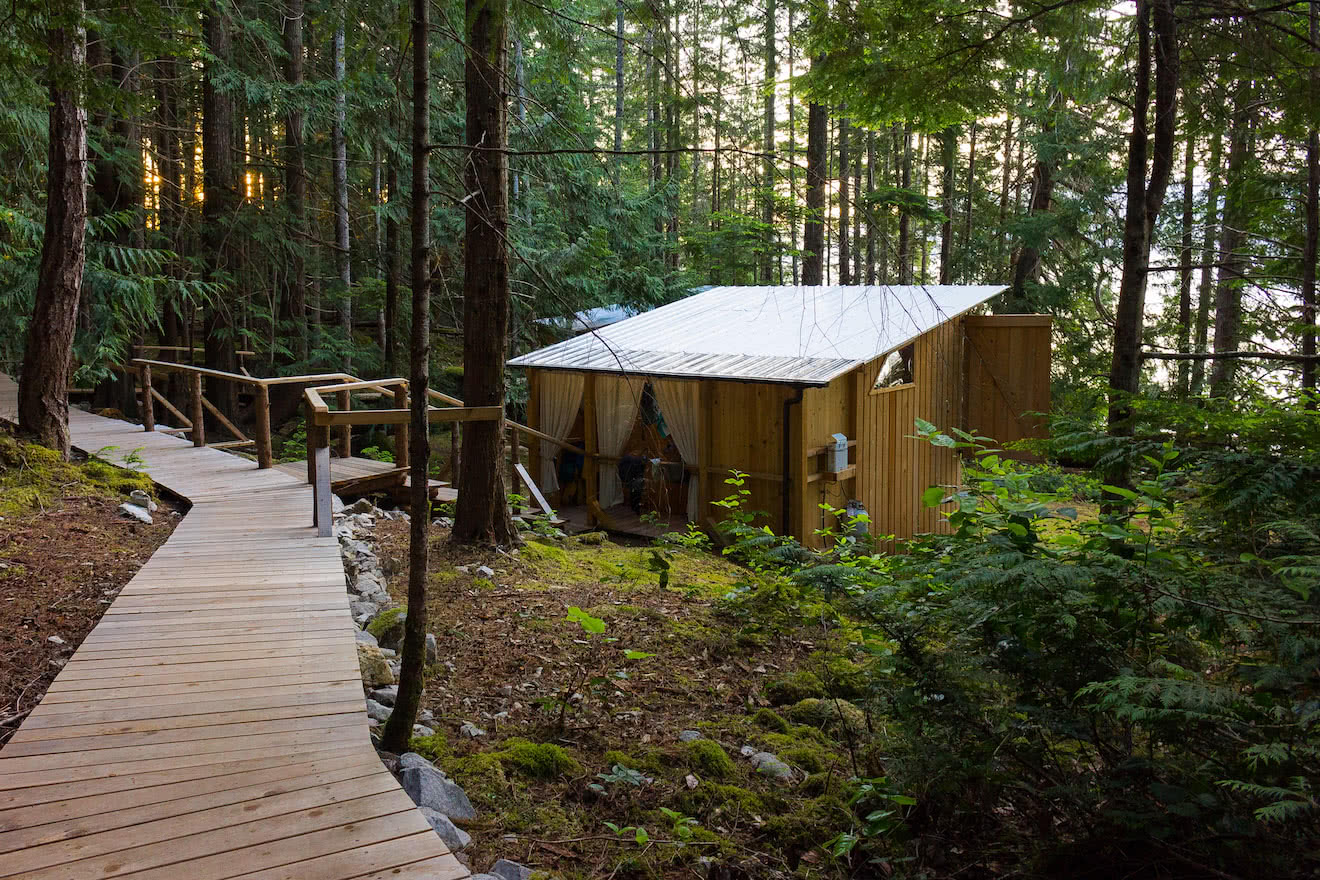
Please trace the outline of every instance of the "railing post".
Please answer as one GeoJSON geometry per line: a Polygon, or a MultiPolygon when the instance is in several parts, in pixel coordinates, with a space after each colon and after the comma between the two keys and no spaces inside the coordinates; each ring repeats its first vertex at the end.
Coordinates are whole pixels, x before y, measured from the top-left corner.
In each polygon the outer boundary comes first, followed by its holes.
{"type": "MultiPolygon", "coordinates": [[[[408,467],[410,463],[409,438],[409,423],[405,422],[395,426],[394,430],[395,438],[395,461],[396,467],[408,467]]],[[[394,389],[394,399],[395,407],[401,409],[410,409],[410,403],[407,385],[400,385],[394,389]]]]}
{"type": "Polygon", "coordinates": [[[142,414],[144,431],[151,432],[155,430],[153,389],[152,382],[152,373],[150,364],[142,364],[140,368],[140,379],[142,390],[142,414]]]}
{"type": "Polygon", "coordinates": [[[205,415],[203,406],[202,377],[201,373],[193,373],[191,379],[191,417],[192,421],[191,434],[192,440],[195,447],[201,447],[205,445],[205,415]]]}
{"type": "Polygon", "coordinates": [[[255,422],[258,465],[260,469],[267,469],[273,467],[273,453],[271,435],[269,387],[263,383],[258,383],[256,387],[255,406],[255,422]]]}
{"type": "Polygon", "coordinates": [[[519,450],[520,441],[518,429],[509,424],[509,493],[518,495],[518,486],[519,480],[516,466],[520,463],[519,450]]]}
{"type": "MultiPolygon", "coordinates": [[[[352,425],[346,424],[340,427],[338,442],[338,450],[340,458],[349,458],[351,454],[351,439],[352,425]]],[[[338,396],[338,407],[340,411],[347,412],[351,410],[351,391],[339,391],[338,396]]]]}
{"type": "MultiPolygon", "coordinates": [[[[314,485],[315,523],[320,537],[330,537],[333,533],[333,505],[331,489],[330,450],[328,444],[318,446],[315,453],[315,480],[314,485]]],[[[324,435],[328,442],[328,434],[324,435]]]]}

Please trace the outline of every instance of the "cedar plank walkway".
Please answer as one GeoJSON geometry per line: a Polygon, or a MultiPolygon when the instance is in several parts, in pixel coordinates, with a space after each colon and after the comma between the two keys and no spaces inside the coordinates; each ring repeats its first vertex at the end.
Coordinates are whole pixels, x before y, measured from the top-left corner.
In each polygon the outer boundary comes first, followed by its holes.
{"type": "MultiPolygon", "coordinates": [[[[135,453],[155,482],[194,504],[172,535],[125,587],[0,754],[0,877],[63,880],[136,877],[145,880],[453,880],[469,876],[381,763],[371,745],[338,542],[318,536],[310,523],[311,491],[301,479],[189,441],[71,408],[70,429],[74,446],[113,460],[135,453]]],[[[14,418],[18,386],[0,374],[0,417],[14,418]]]]}

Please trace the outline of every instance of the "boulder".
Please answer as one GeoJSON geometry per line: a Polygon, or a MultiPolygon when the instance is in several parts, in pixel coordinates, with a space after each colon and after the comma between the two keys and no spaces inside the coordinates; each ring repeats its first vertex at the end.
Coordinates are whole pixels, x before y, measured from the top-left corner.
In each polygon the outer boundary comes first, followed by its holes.
{"type": "Polygon", "coordinates": [[[144,490],[136,489],[129,494],[130,501],[135,505],[144,508],[149,512],[154,512],[158,510],[158,506],[144,490]]]}
{"type": "Polygon", "coordinates": [[[469,721],[465,721],[460,728],[460,733],[465,736],[472,738],[478,738],[486,735],[486,731],[482,729],[475,724],[469,721]]]}
{"type": "Polygon", "coordinates": [[[381,688],[374,689],[367,695],[373,700],[385,706],[393,707],[397,698],[398,688],[396,684],[381,688]]]}
{"type": "Polygon", "coordinates": [[[435,731],[433,728],[420,724],[414,724],[413,729],[413,735],[417,737],[428,737],[434,735],[435,731]]]}
{"type": "Polygon", "coordinates": [[[374,688],[394,684],[395,678],[389,662],[381,653],[377,647],[359,642],[357,644],[360,673],[364,685],[370,688],[374,688]]]}
{"type": "Polygon", "coordinates": [[[360,498],[352,504],[345,507],[344,514],[366,514],[379,515],[380,511],[375,506],[368,498],[360,498]]]}
{"type": "Polygon", "coordinates": [[[358,644],[365,645],[372,647],[378,647],[378,642],[376,638],[364,629],[355,630],[355,639],[358,644]]]}
{"type": "Polygon", "coordinates": [[[490,873],[503,880],[530,880],[532,873],[532,869],[524,865],[505,859],[499,859],[490,869],[490,873]]]}
{"type": "Polygon", "coordinates": [[[387,720],[392,712],[391,708],[380,703],[372,699],[366,699],[366,708],[369,718],[382,722],[387,720]]]}
{"type": "Polygon", "coordinates": [[[793,774],[791,767],[772,753],[761,751],[751,756],[751,762],[758,773],[780,780],[792,780],[793,774]]]}
{"type": "Polygon", "coordinates": [[[146,524],[153,524],[153,519],[149,511],[144,507],[129,503],[121,503],[118,508],[118,512],[125,517],[139,521],[146,524]]]}
{"type": "Polygon", "coordinates": [[[398,771],[415,768],[423,768],[436,769],[430,761],[420,754],[413,752],[408,752],[399,756],[398,763],[398,771]]]}
{"type": "Polygon", "coordinates": [[[468,847],[471,843],[471,837],[467,833],[460,829],[446,816],[428,807],[421,807],[420,810],[437,834],[452,852],[458,852],[468,847]]]}
{"type": "Polygon", "coordinates": [[[337,495],[333,494],[331,495],[332,505],[332,515],[340,515],[344,510],[345,506],[343,500],[337,495]]]}
{"type": "Polygon", "coordinates": [[[579,543],[589,545],[600,545],[605,543],[607,536],[605,532],[598,531],[584,533],[578,536],[579,543]]]}
{"type": "Polygon", "coordinates": [[[476,813],[463,789],[434,767],[411,766],[400,772],[400,783],[404,790],[419,807],[427,807],[456,821],[470,821],[476,819],[476,813]]]}

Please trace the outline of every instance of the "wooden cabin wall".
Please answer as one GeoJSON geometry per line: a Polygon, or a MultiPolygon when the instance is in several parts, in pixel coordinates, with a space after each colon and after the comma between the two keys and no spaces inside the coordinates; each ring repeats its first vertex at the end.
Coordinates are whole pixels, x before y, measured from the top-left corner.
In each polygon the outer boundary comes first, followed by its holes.
{"type": "Polygon", "coordinates": [[[743,487],[751,491],[747,504],[750,510],[763,511],[769,516],[757,520],[757,524],[767,524],[778,533],[783,531],[782,515],[783,485],[781,477],[783,466],[782,447],[784,402],[794,397],[795,389],[781,384],[764,384],[711,380],[703,380],[703,422],[709,427],[704,436],[703,464],[708,466],[702,516],[718,521],[724,518],[722,508],[711,508],[708,502],[722,499],[734,491],[724,483],[729,470],[734,468],[752,475],[743,487]]]}
{"type": "Polygon", "coordinates": [[[1046,315],[989,315],[967,317],[967,428],[1002,444],[1022,439],[1048,437],[1048,424],[1045,418],[1026,414],[1035,412],[1048,413],[1050,406],[1051,318],[1046,315]]]}
{"type": "Polygon", "coordinates": [[[962,425],[963,402],[964,338],[961,320],[954,320],[929,331],[914,342],[913,384],[886,389],[872,390],[884,358],[878,358],[853,372],[857,414],[857,491],[870,516],[873,534],[905,538],[946,528],[939,510],[922,507],[920,494],[934,484],[956,489],[961,479],[961,461],[955,451],[913,439],[917,417],[943,428],[962,425]]]}
{"type": "MultiPolygon", "coordinates": [[[[832,446],[834,433],[843,433],[851,440],[858,440],[855,413],[855,379],[852,373],[835,378],[827,387],[805,389],[801,406],[803,456],[805,460],[802,471],[794,480],[794,486],[801,486],[801,491],[795,491],[795,514],[792,531],[804,545],[818,547],[824,542],[813,534],[818,528],[841,526],[823,512],[819,506],[824,503],[839,508],[845,507],[848,500],[857,497],[856,478],[837,480],[825,476],[830,464],[830,453],[811,454],[811,450],[832,446]]],[[[850,461],[856,462],[863,446],[859,443],[850,450],[850,461]]]]}

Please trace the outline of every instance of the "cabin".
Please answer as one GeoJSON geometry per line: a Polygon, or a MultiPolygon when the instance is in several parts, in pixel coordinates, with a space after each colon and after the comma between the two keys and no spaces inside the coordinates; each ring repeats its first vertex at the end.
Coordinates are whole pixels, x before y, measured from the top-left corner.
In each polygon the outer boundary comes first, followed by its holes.
{"type": "Polygon", "coordinates": [[[567,521],[655,535],[693,522],[710,529],[725,510],[712,504],[733,491],[724,483],[732,469],[745,473],[749,509],[765,513],[758,522],[818,547],[817,529],[838,526],[820,505],[867,512],[872,534],[905,538],[943,528],[939,510],[923,507],[920,496],[928,486],[960,486],[961,458],[956,451],[912,439],[918,417],[943,428],[960,427],[1004,442],[1044,436],[1050,393],[1050,317],[980,314],[1003,286],[914,286],[718,287],[513,359],[509,365],[527,370],[527,425],[559,440],[530,443],[530,474],[567,521]]]}

